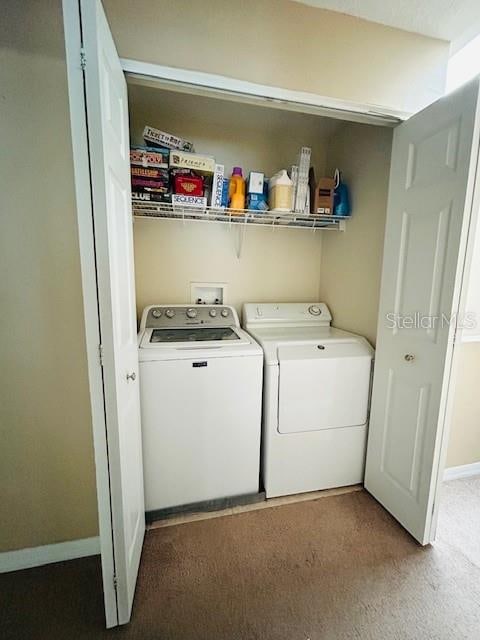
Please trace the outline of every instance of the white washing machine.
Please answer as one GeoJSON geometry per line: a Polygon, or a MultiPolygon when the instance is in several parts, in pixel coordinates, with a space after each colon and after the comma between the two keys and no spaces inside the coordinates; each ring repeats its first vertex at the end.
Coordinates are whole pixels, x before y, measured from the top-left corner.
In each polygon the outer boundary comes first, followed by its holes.
{"type": "Polygon", "coordinates": [[[212,503],[229,497],[259,494],[259,480],[263,354],[261,348],[239,325],[237,313],[232,307],[201,305],[156,305],[144,308],[139,335],[139,361],[145,493],[147,518],[153,519],[167,512],[191,508],[199,503],[212,503]]]}
{"type": "Polygon", "coordinates": [[[276,304],[245,304],[243,311],[243,327],[263,346],[265,362],[264,378],[262,466],[266,496],[271,497],[363,483],[371,374],[374,351],[364,337],[330,327],[331,315],[324,303],[281,303],[276,304]]]}

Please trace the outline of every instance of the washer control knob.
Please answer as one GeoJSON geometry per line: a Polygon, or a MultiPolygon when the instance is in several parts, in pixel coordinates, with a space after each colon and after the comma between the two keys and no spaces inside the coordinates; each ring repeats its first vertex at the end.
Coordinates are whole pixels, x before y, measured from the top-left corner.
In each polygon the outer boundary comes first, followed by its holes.
{"type": "Polygon", "coordinates": [[[162,315],[162,311],[159,309],[154,309],[152,312],[152,316],[155,318],[160,318],[162,315]]]}
{"type": "Polygon", "coordinates": [[[227,309],[222,309],[221,312],[221,316],[225,318],[228,317],[229,313],[229,310],[227,309]]]}
{"type": "Polygon", "coordinates": [[[217,315],[217,310],[215,309],[211,309],[209,312],[210,317],[215,318],[217,315]]]}
{"type": "Polygon", "coordinates": [[[172,318],[175,316],[175,311],[172,309],[167,309],[165,313],[166,316],[171,319],[172,318]]]}
{"type": "Polygon", "coordinates": [[[317,316],[321,314],[321,310],[319,306],[317,305],[311,305],[308,309],[309,313],[312,315],[317,316]]]}
{"type": "Polygon", "coordinates": [[[197,315],[197,310],[194,308],[188,308],[186,312],[187,317],[191,319],[195,318],[197,315]]]}

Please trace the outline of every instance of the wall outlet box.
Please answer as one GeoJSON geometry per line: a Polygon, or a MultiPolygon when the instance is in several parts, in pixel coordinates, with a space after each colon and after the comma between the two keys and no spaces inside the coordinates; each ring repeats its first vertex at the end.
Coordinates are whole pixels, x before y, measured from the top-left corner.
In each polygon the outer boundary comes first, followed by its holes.
{"type": "Polygon", "coordinates": [[[192,282],[190,284],[190,302],[193,304],[227,304],[227,283],[192,282]]]}
{"type": "Polygon", "coordinates": [[[264,174],[260,172],[250,172],[248,180],[248,184],[247,193],[250,194],[262,194],[264,190],[264,174]]]}

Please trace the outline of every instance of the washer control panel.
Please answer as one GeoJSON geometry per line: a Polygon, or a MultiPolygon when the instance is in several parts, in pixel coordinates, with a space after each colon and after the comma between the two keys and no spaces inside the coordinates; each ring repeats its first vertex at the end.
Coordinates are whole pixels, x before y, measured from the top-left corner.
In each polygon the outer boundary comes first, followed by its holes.
{"type": "Polygon", "coordinates": [[[239,322],[237,314],[233,307],[222,305],[202,305],[157,305],[145,308],[142,317],[141,328],[160,328],[173,327],[178,328],[191,326],[222,327],[239,326],[239,322]]]}

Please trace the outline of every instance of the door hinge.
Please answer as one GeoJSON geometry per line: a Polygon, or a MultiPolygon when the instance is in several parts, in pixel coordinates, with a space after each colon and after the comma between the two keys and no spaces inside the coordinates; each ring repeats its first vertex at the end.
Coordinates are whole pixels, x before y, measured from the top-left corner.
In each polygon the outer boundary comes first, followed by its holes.
{"type": "Polygon", "coordinates": [[[116,575],[117,574],[113,574],[113,585],[115,589],[117,589],[118,583],[118,579],[116,575]]]}
{"type": "Polygon", "coordinates": [[[85,70],[86,68],[86,56],[84,48],[82,47],[80,50],[80,65],[82,70],[85,70]]]}
{"type": "Polygon", "coordinates": [[[103,368],[104,360],[104,351],[103,346],[104,345],[100,344],[98,346],[99,354],[99,358],[100,364],[103,368]]]}

